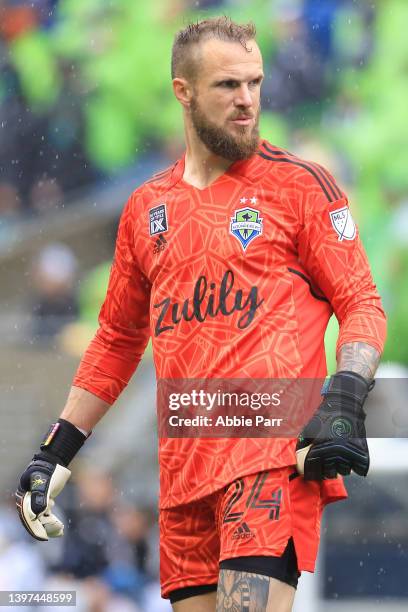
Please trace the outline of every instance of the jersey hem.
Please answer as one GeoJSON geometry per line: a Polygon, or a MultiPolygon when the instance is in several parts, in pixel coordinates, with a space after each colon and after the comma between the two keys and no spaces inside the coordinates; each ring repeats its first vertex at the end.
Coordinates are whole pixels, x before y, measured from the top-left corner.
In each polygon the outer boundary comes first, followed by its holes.
{"type": "Polygon", "coordinates": [[[159,509],[169,509],[174,508],[195,502],[214,494],[229,485],[237,479],[257,473],[275,469],[279,470],[293,468],[293,472],[297,469],[295,463],[291,464],[286,463],[277,465],[275,460],[274,463],[263,465],[261,469],[252,468],[248,471],[238,471],[233,477],[226,479],[222,479],[214,485],[214,488],[206,489],[205,492],[190,496],[188,494],[185,496],[180,496],[182,500],[175,503],[171,503],[171,499],[177,496],[173,493],[169,496],[162,498],[160,493],[159,502],[159,509]]]}

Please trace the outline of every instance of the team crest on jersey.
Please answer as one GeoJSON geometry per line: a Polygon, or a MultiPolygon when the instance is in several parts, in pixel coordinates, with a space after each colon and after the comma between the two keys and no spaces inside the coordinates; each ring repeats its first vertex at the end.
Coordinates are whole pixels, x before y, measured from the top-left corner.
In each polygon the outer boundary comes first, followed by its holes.
{"type": "MultiPolygon", "coordinates": [[[[230,233],[238,239],[244,251],[245,251],[251,242],[262,234],[263,230],[263,220],[260,216],[260,212],[254,208],[246,207],[235,211],[235,216],[231,218],[230,227],[230,233]]],[[[256,203],[256,198],[251,198],[250,201],[256,203]]],[[[240,203],[244,203],[245,198],[242,198],[240,203]]]]}
{"type": "Polygon", "coordinates": [[[349,208],[346,206],[342,208],[331,212],[330,213],[330,217],[332,225],[336,232],[338,236],[338,241],[347,240],[353,240],[356,235],[356,227],[349,208]]]}
{"type": "Polygon", "coordinates": [[[167,204],[163,203],[149,210],[149,230],[150,236],[163,233],[168,231],[168,225],[167,216],[166,205],[167,204]]]}

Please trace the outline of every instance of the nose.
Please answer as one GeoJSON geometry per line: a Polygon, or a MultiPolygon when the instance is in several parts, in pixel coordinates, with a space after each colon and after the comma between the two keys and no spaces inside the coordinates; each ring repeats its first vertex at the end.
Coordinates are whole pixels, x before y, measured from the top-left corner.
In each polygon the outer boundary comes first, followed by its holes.
{"type": "Polygon", "coordinates": [[[239,89],[236,93],[237,94],[234,101],[237,107],[243,107],[247,108],[252,106],[253,102],[249,88],[246,83],[242,83],[239,89]]]}

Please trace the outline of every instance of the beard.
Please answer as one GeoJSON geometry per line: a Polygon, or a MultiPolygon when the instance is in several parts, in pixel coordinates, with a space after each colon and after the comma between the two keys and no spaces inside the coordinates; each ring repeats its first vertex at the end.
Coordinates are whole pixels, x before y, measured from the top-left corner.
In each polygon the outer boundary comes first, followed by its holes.
{"type": "Polygon", "coordinates": [[[211,121],[200,107],[196,97],[191,100],[191,118],[194,129],[202,142],[210,151],[216,155],[232,161],[236,161],[246,159],[255,153],[258,147],[259,139],[259,109],[256,115],[254,125],[249,132],[248,127],[237,125],[237,136],[231,134],[211,121]]]}

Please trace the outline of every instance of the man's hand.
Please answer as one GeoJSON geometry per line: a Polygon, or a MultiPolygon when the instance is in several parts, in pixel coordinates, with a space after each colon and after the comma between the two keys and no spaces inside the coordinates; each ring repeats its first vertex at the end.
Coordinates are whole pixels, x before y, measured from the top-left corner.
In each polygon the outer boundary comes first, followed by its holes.
{"type": "Polygon", "coordinates": [[[50,537],[58,537],[63,535],[64,524],[52,513],[55,497],[61,492],[71,474],[70,470],[57,463],[34,458],[21,476],[20,483],[16,493],[16,503],[20,519],[22,523],[31,536],[38,540],[45,541],[50,537]]]}
{"type": "Polygon", "coordinates": [[[90,434],[81,431],[70,422],[60,418],[57,423],[52,424],[41,445],[41,452],[35,455],[33,459],[21,476],[19,485],[15,495],[17,508],[21,521],[30,535],[38,540],[45,541],[50,537],[57,537],[63,535],[63,524],[52,512],[54,504],[54,499],[61,491],[70,477],[71,472],[67,467],[90,434]]]}
{"type": "Polygon", "coordinates": [[[368,394],[375,382],[368,383],[361,375],[348,371],[342,371],[331,377],[323,390],[324,398],[316,413],[302,431],[299,437],[296,451],[297,459],[297,466],[299,473],[304,475],[304,480],[321,480],[325,478],[335,478],[338,474],[345,475],[350,474],[351,470],[361,476],[366,476],[369,468],[369,455],[364,422],[366,416],[362,406],[368,394]]]}

